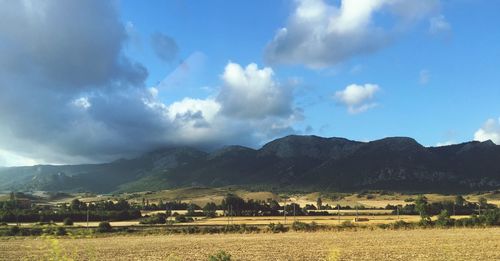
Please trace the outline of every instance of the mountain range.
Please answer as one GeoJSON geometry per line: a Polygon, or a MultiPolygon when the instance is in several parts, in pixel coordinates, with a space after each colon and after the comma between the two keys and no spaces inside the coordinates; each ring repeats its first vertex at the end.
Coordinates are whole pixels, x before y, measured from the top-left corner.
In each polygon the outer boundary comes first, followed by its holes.
{"type": "Polygon", "coordinates": [[[255,189],[285,191],[356,191],[370,189],[415,192],[460,192],[498,189],[500,185],[500,146],[490,141],[481,142],[475,141],[440,147],[424,147],[413,139],[405,137],[393,137],[367,142],[354,141],[342,138],[326,138],[315,136],[303,136],[291,135],[271,141],[258,150],[240,146],[228,146],[210,153],[189,147],[179,147],[158,149],[133,159],[121,159],[110,163],[75,165],[42,165],[4,168],[0,168],[0,190],[32,190],[105,193],[129,191],[143,191],[195,186],[213,187],[232,186],[240,186],[255,189]]]}

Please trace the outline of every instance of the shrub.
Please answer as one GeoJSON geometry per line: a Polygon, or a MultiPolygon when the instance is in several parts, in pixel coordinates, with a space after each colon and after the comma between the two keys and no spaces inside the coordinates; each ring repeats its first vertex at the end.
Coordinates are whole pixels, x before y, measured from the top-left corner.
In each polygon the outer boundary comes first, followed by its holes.
{"type": "Polygon", "coordinates": [[[351,221],[346,220],[347,221],[343,221],[340,226],[342,228],[352,228],[356,226],[354,225],[350,222],[351,221]]]}
{"type": "Polygon", "coordinates": [[[68,217],[63,220],[63,224],[66,226],[73,226],[74,222],[73,221],[70,217],[68,217]]]}
{"type": "Polygon", "coordinates": [[[176,216],[175,217],[175,221],[181,223],[192,222],[194,221],[192,217],[187,217],[184,215],[178,215],[176,216]]]}
{"type": "Polygon", "coordinates": [[[231,259],[231,255],[227,253],[226,252],[221,250],[214,255],[210,255],[208,258],[209,261],[230,261],[231,259]]]}
{"type": "Polygon", "coordinates": [[[105,221],[106,222],[100,222],[98,225],[97,232],[102,233],[110,232],[112,231],[112,227],[109,222],[105,221]]]}
{"type": "Polygon", "coordinates": [[[65,228],[63,227],[57,227],[55,231],[55,235],[60,236],[68,235],[67,234],[67,232],[65,228]]]}
{"type": "Polygon", "coordinates": [[[275,233],[286,232],[288,231],[288,228],[283,225],[284,224],[278,223],[279,224],[270,223],[268,226],[268,230],[271,232],[275,233]]]}
{"type": "Polygon", "coordinates": [[[222,232],[220,231],[222,230],[217,227],[212,226],[208,226],[206,227],[202,227],[201,232],[201,233],[205,234],[209,233],[207,234],[216,234],[222,232]]]}
{"type": "Polygon", "coordinates": [[[292,224],[292,229],[295,231],[316,231],[318,227],[317,223],[313,222],[309,224],[304,222],[296,221],[292,224]]]}
{"type": "Polygon", "coordinates": [[[20,228],[18,226],[14,226],[9,229],[9,234],[13,236],[18,234],[20,232],[20,228]]]}
{"type": "Polygon", "coordinates": [[[500,225],[500,209],[492,209],[494,210],[489,210],[484,213],[482,217],[482,221],[483,221],[485,225],[492,226],[500,225]]]}
{"type": "Polygon", "coordinates": [[[436,225],[441,227],[445,227],[449,226],[453,224],[453,220],[451,219],[448,211],[446,210],[442,210],[438,216],[438,217],[436,221],[436,225]]]}
{"type": "Polygon", "coordinates": [[[182,229],[182,233],[187,234],[195,234],[200,233],[200,228],[196,226],[186,226],[188,227],[183,227],[182,229]]]}
{"type": "Polygon", "coordinates": [[[397,221],[392,224],[391,225],[392,228],[397,229],[404,228],[408,228],[412,225],[411,224],[402,220],[399,220],[397,221]]]}
{"type": "Polygon", "coordinates": [[[433,224],[430,218],[422,218],[417,224],[419,225],[417,226],[424,227],[431,227],[433,224]]]}
{"type": "Polygon", "coordinates": [[[165,224],[166,222],[166,215],[161,213],[156,215],[155,215],[141,219],[139,222],[141,224],[165,224]]]}

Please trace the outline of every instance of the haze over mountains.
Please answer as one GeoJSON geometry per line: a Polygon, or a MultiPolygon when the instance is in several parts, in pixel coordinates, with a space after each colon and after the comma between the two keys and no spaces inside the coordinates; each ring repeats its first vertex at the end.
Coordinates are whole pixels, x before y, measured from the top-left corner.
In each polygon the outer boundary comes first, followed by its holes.
{"type": "Polygon", "coordinates": [[[455,192],[498,189],[500,185],[500,147],[491,141],[481,142],[474,141],[460,144],[440,147],[424,147],[411,138],[395,137],[368,142],[361,142],[340,138],[324,138],[316,136],[299,136],[293,135],[277,139],[256,150],[240,146],[228,146],[210,153],[187,147],[166,148],[154,151],[133,159],[123,159],[103,164],[67,165],[61,166],[41,165],[25,167],[0,168],[0,190],[86,191],[104,193],[119,191],[140,191],[192,186],[202,186],[217,187],[235,185],[256,189],[277,190],[298,190],[305,191],[314,190],[349,191],[369,189],[380,189],[398,191],[455,192]]]}

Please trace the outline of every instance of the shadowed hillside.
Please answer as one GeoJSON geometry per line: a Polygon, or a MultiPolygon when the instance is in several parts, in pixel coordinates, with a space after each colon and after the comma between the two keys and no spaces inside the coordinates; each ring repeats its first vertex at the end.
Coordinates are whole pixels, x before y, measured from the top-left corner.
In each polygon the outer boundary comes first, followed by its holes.
{"type": "Polygon", "coordinates": [[[280,138],[269,143],[257,150],[240,146],[229,146],[209,153],[186,147],[157,150],[134,159],[124,159],[109,163],[89,165],[20,167],[0,169],[0,189],[109,192],[116,191],[139,191],[191,186],[202,186],[217,187],[229,185],[238,185],[253,188],[283,190],[326,190],[347,191],[367,189],[380,189],[400,191],[417,191],[446,192],[497,189],[500,185],[500,147],[491,142],[470,142],[448,146],[426,148],[411,138],[399,137],[387,138],[370,142],[360,142],[339,138],[325,138],[314,136],[294,136],[280,138]]]}

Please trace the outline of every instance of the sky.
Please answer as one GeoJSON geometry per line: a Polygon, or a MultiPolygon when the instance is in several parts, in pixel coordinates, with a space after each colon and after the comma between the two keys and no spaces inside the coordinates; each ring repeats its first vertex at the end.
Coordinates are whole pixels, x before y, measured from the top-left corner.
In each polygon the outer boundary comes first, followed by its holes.
{"type": "Polygon", "coordinates": [[[178,0],[165,1],[35,0],[14,1],[0,0],[0,166],[91,163],[133,157],[160,147],[191,146],[208,151],[235,144],[258,148],[273,139],[292,134],[343,137],[354,140],[369,141],[391,136],[409,136],[425,146],[441,146],[473,140],[500,142],[500,28],[500,2],[485,0],[303,0],[210,1],[178,0]]]}

